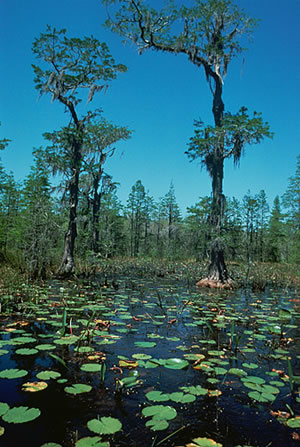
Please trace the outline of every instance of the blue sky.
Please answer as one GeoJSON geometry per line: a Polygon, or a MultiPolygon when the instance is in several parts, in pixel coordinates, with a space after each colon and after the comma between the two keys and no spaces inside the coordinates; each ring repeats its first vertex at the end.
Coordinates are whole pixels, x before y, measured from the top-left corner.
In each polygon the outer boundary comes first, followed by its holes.
{"type": "MultiPolygon", "coordinates": [[[[98,39],[107,43],[116,62],[126,64],[129,70],[112,82],[106,93],[98,93],[88,108],[102,108],[106,118],[115,124],[127,126],[134,131],[131,139],[118,145],[115,155],[107,163],[106,170],[120,186],[118,195],[124,204],[132,186],[139,178],[155,200],[166,194],[172,181],[174,185],[178,203],[182,211],[196,202],[200,196],[209,195],[211,191],[210,178],[197,162],[190,162],[184,153],[189,139],[193,134],[193,121],[200,118],[207,123],[212,121],[211,107],[212,98],[202,69],[195,68],[184,56],[177,56],[149,51],[140,56],[132,43],[123,44],[121,38],[102,27],[106,17],[106,12],[100,0],[0,0],[0,56],[1,60],[0,83],[0,138],[8,138],[12,140],[7,149],[1,153],[1,161],[7,171],[12,171],[19,182],[28,174],[32,160],[32,149],[46,144],[41,134],[47,131],[57,130],[68,122],[68,117],[59,103],[50,101],[50,97],[39,98],[34,86],[31,64],[36,62],[31,50],[33,39],[46,30],[46,24],[60,28],[66,28],[69,36],[80,37],[93,34],[98,39]]],[[[261,112],[275,134],[273,140],[267,139],[259,145],[247,147],[239,168],[234,168],[231,159],[225,163],[224,195],[241,199],[250,190],[253,195],[264,189],[271,204],[277,193],[280,197],[288,187],[288,178],[295,173],[300,138],[299,105],[300,63],[300,43],[299,32],[300,0],[289,0],[285,3],[281,0],[236,0],[236,4],[242,7],[250,16],[262,19],[245,54],[244,64],[241,56],[230,64],[224,87],[225,109],[234,113],[242,106],[261,112]]],[[[152,1],[153,7],[158,2],[152,1]]]]}

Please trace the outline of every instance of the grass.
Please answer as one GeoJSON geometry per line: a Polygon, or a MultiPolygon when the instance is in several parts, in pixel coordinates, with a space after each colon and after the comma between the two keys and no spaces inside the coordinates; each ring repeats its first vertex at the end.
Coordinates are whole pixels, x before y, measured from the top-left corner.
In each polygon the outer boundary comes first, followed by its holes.
{"type": "MultiPolygon", "coordinates": [[[[162,278],[171,278],[186,281],[193,284],[207,275],[208,262],[197,262],[193,259],[189,259],[184,261],[156,260],[145,258],[135,258],[123,257],[113,259],[99,260],[97,266],[93,265],[92,271],[89,271],[87,264],[83,267],[79,262],[78,276],[83,274],[87,276],[91,273],[98,273],[112,277],[119,275],[132,275],[142,277],[148,276],[162,278]]],[[[265,286],[275,285],[283,287],[292,287],[296,288],[300,287],[300,267],[294,264],[252,262],[248,273],[248,264],[240,262],[227,262],[228,271],[239,287],[251,287],[255,290],[264,290],[265,286]]]]}

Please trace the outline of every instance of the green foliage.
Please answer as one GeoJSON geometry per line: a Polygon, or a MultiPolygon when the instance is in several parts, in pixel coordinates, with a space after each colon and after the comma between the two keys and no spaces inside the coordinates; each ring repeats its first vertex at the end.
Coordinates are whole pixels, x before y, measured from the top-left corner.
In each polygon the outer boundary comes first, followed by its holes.
{"type": "Polygon", "coordinates": [[[224,160],[233,156],[234,164],[238,164],[247,144],[258,144],[265,137],[272,137],[272,133],[270,132],[268,123],[264,123],[259,113],[254,112],[252,118],[250,118],[245,107],[242,107],[237,114],[225,113],[221,121],[220,126],[208,126],[204,127],[203,121],[195,121],[195,134],[190,140],[189,147],[186,153],[191,160],[200,158],[210,174],[213,175],[213,158],[215,157],[216,151],[220,151],[219,157],[224,160]]]}
{"type": "MultiPolygon", "coordinates": [[[[75,269],[74,252],[77,233],[77,211],[79,192],[79,182],[84,155],[91,149],[92,132],[95,134],[95,129],[92,125],[91,120],[99,115],[98,111],[93,113],[89,111],[80,119],[78,112],[78,105],[82,100],[80,95],[82,88],[89,89],[88,102],[92,101],[95,93],[100,91],[108,86],[108,82],[116,78],[117,72],[126,71],[126,67],[121,64],[117,65],[111,55],[106,44],[100,42],[93,37],[77,38],[67,38],[65,29],[57,30],[48,26],[47,31],[34,40],[32,51],[41,62],[41,66],[33,65],[35,76],[34,80],[37,90],[41,93],[51,93],[52,101],[57,100],[65,106],[71,117],[70,123],[59,131],[49,132],[43,136],[53,144],[46,151],[46,157],[54,173],[59,172],[63,174],[65,183],[64,188],[65,193],[68,197],[69,217],[68,227],[64,239],[64,249],[61,263],[58,271],[62,276],[73,274],[75,269]]],[[[110,144],[116,140],[110,140],[110,144]]]]}
{"type": "Polygon", "coordinates": [[[34,165],[25,180],[21,198],[22,210],[20,214],[19,231],[19,242],[22,247],[25,270],[31,279],[44,278],[55,263],[59,241],[60,232],[58,219],[54,212],[54,202],[51,196],[51,189],[49,178],[49,170],[43,156],[43,152],[40,148],[39,150],[34,151],[34,165]]]}
{"type": "Polygon", "coordinates": [[[194,0],[190,6],[184,5],[177,5],[174,1],[164,2],[164,6],[160,11],[152,8],[142,0],[132,1],[103,0],[106,5],[117,4],[121,6],[110,19],[106,21],[106,26],[122,36],[136,43],[140,53],[149,48],[160,51],[166,51],[177,54],[181,53],[186,55],[190,61],[198,66],[203,66],[207,76],[211,76],[218,72],[219,77],[225,78],[227,71],[227,67],[231,60],[243,50],[239,41],[243,33],[250,33],[257,21],[250,18],[230,0],[209,0],[205,2],[198,0],[194,0]]]}
{"type": "Polygon", "coordinates": [[[29,408],[24,406],[20,406],[18,407],[14,407],[9,409],[2,417],[3,420],[8,423],[15,423],[13,424],[24,423],[29,422],[39,417],[41,413],[39,409],[35,408],[29,408]]]}
{"type": "Polygon", "coordinates": [[[52,101],[57,100],[63,103],[70,109],[76,105],[81,101],[79,94],[80,89],[89,89],[88,103],[92,100],[95,93],[108,86],[107,82],[116,78],[117,73],[126,71],[126,67],[121,64],[116,64],[110,53],[106,43],[100,43],[95,37],[75,38],[67,38],[65,29],[57,30],[54,26],[53,28],[48,25],[47,30],[34,40],[32,50],[36,57],[44,62],[45,69],[36,65],[32,65],[35,76],[34,80],[36,88],[40,94],[49,93],[52,95],[52,101]]]}
{"type": "Polygon", "coordinates": [[[298,155],[295,175],[289,178],[289,182],[287,190],[282,197],[282,204],[286,213],[284,221],[285,221],[285,254],[284,258],[289,262],[300,263],[300,155],[298,155]]]}
{"type": "Polygon", "coordinates": [[[268,242],[267,251],[268,249],[268,259],[272,262],[279,262],[282,258],[282,250],[284,242],[285,235],[284,234],[284,229],[283,216],[281,212],[280,204],[280,200],[277,195],[274,200],[273,206],[269,223],[268,242]]]}
{"type": "Polygon", "coordinates": [[[103,417],[99,419],[93,419],[89,421],[87,425],[89,430],[97,434],[113,434],[121,430],[122,426],[121,422],[118,419],[110,417],[103,417]]]}

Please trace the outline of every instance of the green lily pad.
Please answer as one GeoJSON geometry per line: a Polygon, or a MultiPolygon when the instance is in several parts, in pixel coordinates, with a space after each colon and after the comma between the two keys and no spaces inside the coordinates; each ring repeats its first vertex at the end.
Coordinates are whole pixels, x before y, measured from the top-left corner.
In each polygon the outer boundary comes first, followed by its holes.
{"type": "Polygon", "coordinates": [[[241,365],[245,368],[250,369],[254,369],[258,368],[258,365],[257,365],[253,363],[244,363],[241,365]]]}
{"type": "Polygon", "coordinates": [[[136,353],[138,354],[134,354],[131,356],[135,359],[140,360],[147,360],[152,358],[152,356],[147,354],[141,353],[136,353]]]}
{"type": "Polygon", "coordinates": [[[72,386],[68,386],[64,388],[65,392],[76,395],[79,394],[90,392],[92,388],[90,385],[82,384],[73,384],[72,386]]]}
{"type": "Polygon", "coordinates": [[[14,407],[8,410],[2,417],[2,418],[5,422],[18,424],[16,423],[25,423],[34,420],[39,417],[41,413],[39,409],[35,408],[30,408],[23,406],[19,406],[21,407],[14,407]]]}
{"type": "Polygon", "coordinates": [[[154,342],[135,342],[134,344],[139,347],[144,348],[151,348],[156,346],[156,343],[154,342]]]}
{"type": "Polygon", "coordinates": [[[33,355],[38,353],[38,350],[33,348],[29,349],[30,348],[20,348],[15,351],[16,354],[21,355],[33,355]]]}
{"type": "Polygon", "coordinates": [[[1,356],[6,354],[10,352],[8,350],[0,349],[0,356],[1,356]]]}
{"type": "Polygon", "coordinates": [[[156,431],[161,431],[167,429],[169,425],[169,423],[164,418],[163,420],[157,419],[154,418],[147,421],[145,425],[148,427],[150,427],[151,430],[156,431]]]}
{"type": "Polygon", "coordinates": [[[21,344],[32,343],[36,342],[36,339],[32,337],[27,337],[23,336],[25,337],[17,337],[12,339],[12,342],[15,344],[21,344]]]}
{"type": "Polygon", "coordinates": [[[15,369],[7,369],[0,371],[0,378],[9,379],[13,379],[23,377],[27,375],[29,373],[25,370],[15,369]]]}
{"type": "Polygon", "coordinates": [[[240,377],[247,376],[247,372],[244,371],[244,370],[237,368],[230,368],[228,371],[229,375],[230,374],[236,375],[240,377]]]}
{"type": "Polygon", "coordinates": [[[265,383],[265,380],[262,378],[255,376],[248,376],[246,377],[244,379],[244,377],[240,380],[243,382],[249,382],[261,385],[265,383]]]}
{"type": "Polygon", "coordinates": [[[146,398],[151,401],[158,402],[168,401],[170,398],[168,394],[164,394],[160,391],[151,391],[146,394],[146,398]]]}
{"type": "Polygon", "coordinates": [[[160,405],[155,405],[153,406],[145,407],[142,411],[143,416],[147,417],[151,416],[161,420],[169,420],[173,419],[177,416],[177,412],[176,411],[173,407],[160,405]]]}
{"type": "Polygon", "coordinates": [[[286,309],[283,309],[283,308],[279,310],[279,318],[282,320],[290,320],[292,315],[290,311],[286,309]]]}
{"type": "Polygon", "coordinates": [[[165,367],[171,369],[183,369],[189,366],[189,365],[188,361],[180,358],[170,358],[166,360],[164,364],[165,367]]]}
{"type": "Polygon", "coordinates": [[[212,439],[201,437],[197,438],[195,438],[192,440],[195,445],[201,447],[222,447],[222,444],[218,443],[212,439]]]}
{"type": "Polygon", "coordinates": [[[272,402],[275,398],[276,397],[272,394],[266,393],[261,393],[257,391],[252,391],[248,393],[248,395],[250,398],[259,402],[272,402]]]}
{"type": "Polygon", "coordinates": [[[291,428],[300,428],[300,417],[294,417],[296,418],[291,418],[287,420],[286,425],[291,428]]]}
{"type": "Polygon", "coordinates": [[[75,351],[81,353],[89,353],[94,351],[95,350],[91,347],[87,346],[81,346],[78,350],[76,347],[75,351]]]}
{"type": "Polygon", "coordinates": [[[67,345],[75,343],[78,339],[78,337],[76,336],[66,336],[68,337],[63,337],[53,341],[55,342],[53,343],[60,345],[67,345]]]}
{"type": "Polygon", "coordinates": [[[83,383],[75,383],[71,386],[66,386],[65,388],[65,392],[71,394],[78,394],[87,393],[91,391],[92,387],[83,383]]]}
{"type": "Polygon", "coordinates": [[[206,357],[202,354],[198,354],[188,353],[189,354],[184,354],[185,359],[193,361],[200,360],[204,359],[206,357]]]}
{"type": "Polygon", "coordinates": [[[89,430],[97,434],[113,434],[121,430],[122,426],[121,422],[118,419],[110,417],[103,417],[98,420],[99,419],[93,419],[89,421],[88,421],[87,425],[89,430]]]}
{"type": "Polygon", "coordinates": [[[36,349],[40,351],[45,351],[52,350],[56,349],[56,346],[52,344],[48,344],[46,343],[44,344],[36,345],[35,348],[36,349]]]}
{"type": "Polygon", "coordinates": [[[208,392],[208,390],[204,388],[199,385],[195,386],[184,386],[180,387],[184,392],[189,393],[196,396],[206,395],[208,392]]]}
{"type": "Polygon", "coordinates": [[[4,434],[5,430],[5,428],[1,426],[0,427],[0,436],[2,436],[4,434]]]}
{"type": "Polygon", "coordinates": [[[48,371],[43,371],[37,374],[36,377],[41,380],[47,380],[54,379],[54,380],[61,376],[61,374],[60,373],[55,371],[47,370],[48,371]]]}
{"type": "Polygon", "coordinates": [[[109,447],[111,443],[102,441],[100,437],[96,436],[93,437],[86,437],[82,438],[75,443],[75,447],[109,447]]]}
{"type": "Polygon", "coordinates": [[[101,370],[101,364],[93,363],[86,363],[88,364],[83,364],[80,369],[85,372],[97,372],[101,370]]]}
{"type": "Polygon", "coordinates": [[[182,404],[194,402],[196,399],[195,395],[189,394],[185,394],[182,392],[174,392],[169,395],[171,400],[174,402],[179,403],[184,403],[182,404]]]}
{"type": "Polygon", "coordinates": [[[0,402],[0,416],[1,416],[6,413],[9,409],[10,408],[8,404],[6,403],[0,402]]]}

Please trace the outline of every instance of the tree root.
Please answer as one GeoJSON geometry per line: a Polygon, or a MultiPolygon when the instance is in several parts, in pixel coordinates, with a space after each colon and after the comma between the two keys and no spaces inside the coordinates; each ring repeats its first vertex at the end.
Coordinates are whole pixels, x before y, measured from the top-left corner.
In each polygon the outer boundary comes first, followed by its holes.
{"type": "Polygon", "coordinates": [[[196,283],[196,286],[199,287],[213,288],[222,289],[232,290],[236,288],[237,286],[235,282],[231,279],[229,279],[223,282],[219,280],[208,278],[204,278],[196,283]]]}

